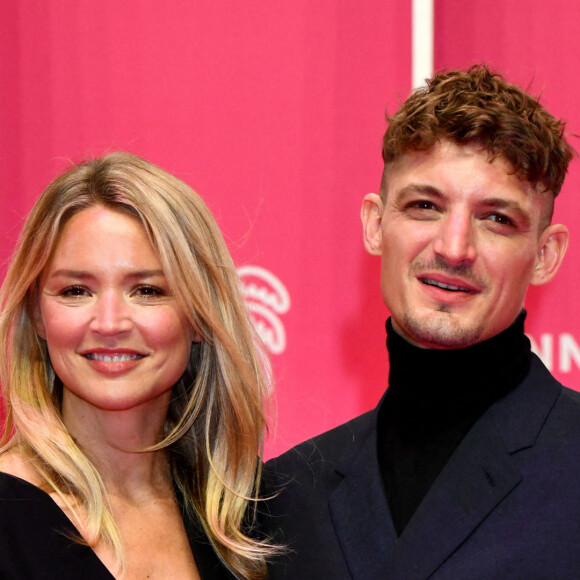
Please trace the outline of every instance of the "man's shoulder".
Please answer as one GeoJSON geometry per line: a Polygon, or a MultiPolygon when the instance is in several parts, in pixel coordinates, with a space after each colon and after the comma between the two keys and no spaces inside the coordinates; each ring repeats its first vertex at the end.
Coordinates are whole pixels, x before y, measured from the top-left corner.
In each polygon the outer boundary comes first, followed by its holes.
{"type": "Polygon", "coordinates": [[[372,410],[317,436],[307,440],[290,449],[278,457],[270,460],[265,464],[264,477],[269,483],[276,482],[283,486],[288,485],[289,482],[306,481],[314,482],[334,473],[337,465],[347,463],[354,458],[364,441],[374,432],[376,411],[372,410]]]}
{"type": "Polygon", "coordinates": [[[283,465],[290,463],[300,462],[315,463],[321,460],[337,459],[349,451],[359,446],[362,440],[366,438],[374,426],[374,409],[351,420],[303,442],[287,451],[269,463],[283,465]]]}
{"type": "Polygon", "coordinates": [[[580,392],[577,390],[563,385],[560,397],[560,404],[568,405],[576,409],[580,409],[580,392]]]}
{"type": "Polygon", "coordinates": [[[575,434],[580,438],[580,392],[566,386],[562,386],[561,390],[550,415],[550,420],[567,425],[569,429],[569,435],[575,434]]]}
{"type": "Polygon", "coordinates": [[[577,426],[580,433],[580,393],[578,389],[574,389],[564,385],[559,381],[535,354],[532,361],[532,367],[530,375],[537,382],[542,385],[541,391],[537,390],[536,393],[554,393],[554,395],[549,395],[544,401],[553,401],[549,414],[551,421],[566,421],[569,417],[573,425],[577,426]]]}

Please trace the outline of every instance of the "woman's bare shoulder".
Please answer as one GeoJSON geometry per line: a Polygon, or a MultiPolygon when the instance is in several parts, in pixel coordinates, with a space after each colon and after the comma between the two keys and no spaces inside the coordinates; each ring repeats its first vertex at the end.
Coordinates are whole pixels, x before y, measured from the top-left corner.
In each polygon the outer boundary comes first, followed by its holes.
{"type": "Polygon", "coordinates": [[[2,472],[17,477],[37,486],[41,483],[38,475],[31,464],[29,459],[18,451],[12,449],[0,454],[0,472],[2,472]]]}

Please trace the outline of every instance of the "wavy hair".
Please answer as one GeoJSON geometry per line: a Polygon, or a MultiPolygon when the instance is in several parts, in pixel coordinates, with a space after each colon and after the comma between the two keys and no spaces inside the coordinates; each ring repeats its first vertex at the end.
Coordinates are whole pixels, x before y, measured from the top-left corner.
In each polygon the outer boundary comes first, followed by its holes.
{"type": "Polygon", "coordinates": [[[194,344],[186,372],[173,389],[162,441],[148,450],[166,449],[175,485],[189,514],[200,521],[220,558],[238,577],[252,579],[265,577],[265,557],[276,549],[252,537],[251,529],[260,473],[260,459],[266,425],[264,410],[267,388],[262,356],[241,293],[239,279],[219,229],[202,199],[182,181],[141,158],[125,153],[115,153],[81,163],[54,180],[38,200],[25,223],[0,294],[0,381],[3,387],[7,418],[0,444],[6,449],[17,445],[31,460],[48,488],[64,498],[70,493],[87,512],[88,543],[101,539],[113,547],[119,566],[123,563],[123,544],[108,507],[107,495],[99,473],[68,432],[60,416],[62,385],[52,369],[45,341],[36,334],[35,323],[40,278],[68,218],[96,204],[138,217],[160,259],[172,293],[202,341],[194,344]]]}
{"type": "MultiPolygon", "coordinates": [[[[569,163],[575,152],[564,137],[565,123],[549,114],[539,102],[516,86],[507,82],[501,75],[493,73],[484,65],[476,65],[465,71],[441,71],[427,81],[427,85],[414,90],[396,113],[386,117],[389,124],[383,139],[382,154],[386,169],[408,151],[427,151],[443,138],[460,145],[478,144],[493,157],[500,156],[508,161],[519,178],[552,193],[554,198],[560,192],[569,163]]],[[[385,171],[381,191],[385,193],[385,171]]]]}

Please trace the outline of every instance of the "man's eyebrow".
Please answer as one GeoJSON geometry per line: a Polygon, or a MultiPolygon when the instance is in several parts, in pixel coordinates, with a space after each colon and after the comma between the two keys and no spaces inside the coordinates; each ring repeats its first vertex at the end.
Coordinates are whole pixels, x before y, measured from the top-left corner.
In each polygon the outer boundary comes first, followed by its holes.
{"type": "MultiPolygon", "coordinates": [[[[427,195],[431,197],[441,198],[445,197],[444,193],[432,185],[411,183],[405,186],[395,194],[398,201],[414,195],[427,195]]],[[[523,218],[529,220],[529,213],[516,201],[500,197],[489,197],[480,201],[479,205],[493,208],[509,210],[516,212],[523,218]]]]}
{"type": "Polygon", "coordinates": [[[409,183],[394,194],[397,201],[404,201],[408,197],[416,195],[426,195],[430,197],[443,198],[444,194],[438,189],[431,185],[425,184],[409,183]]]}
{"type": "Polygon", "coordinates": [[[482,204],[494,207],[506,209],[513,209],[518,210],[523,212],[524,211],[519,203],[514,201],[503,198],[495,197],[485,198],[482,200],[482,204]]]}

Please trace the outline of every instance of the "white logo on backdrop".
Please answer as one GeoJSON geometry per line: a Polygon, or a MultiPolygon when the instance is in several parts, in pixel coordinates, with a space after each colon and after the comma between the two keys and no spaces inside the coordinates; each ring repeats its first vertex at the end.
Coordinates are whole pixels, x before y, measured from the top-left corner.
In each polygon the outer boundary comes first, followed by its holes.
{"type": "Polygon", "coordinates": [[[528,333],[532,346],[532,350],[541,358],[543,362],[550,371],[555,370],[564,373],[570,373],[574,369],[580,369],[580,346],[573,335],[569,333],[551,334],[553,333],[544,333],[539,336],[538,342],[528,333]]]}
{"type": "Polygon", "coordinates": [[[242,292],[258,333],[263,342],[272,354],[280,354],[286,349],[286,332],[280,316],[290,309],[290,296],[283,283],[271,272],[261,267],[248,265],[237,268],[242,284],[242,292]]]}

